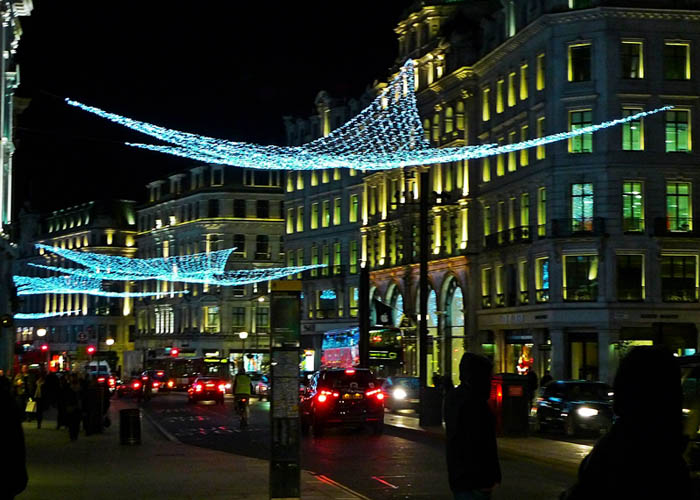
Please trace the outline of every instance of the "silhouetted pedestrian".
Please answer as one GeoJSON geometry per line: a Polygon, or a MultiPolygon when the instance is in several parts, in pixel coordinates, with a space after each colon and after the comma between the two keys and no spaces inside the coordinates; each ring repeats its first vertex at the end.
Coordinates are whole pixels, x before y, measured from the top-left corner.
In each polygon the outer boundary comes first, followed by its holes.
{"type": "Polygon", "coordinates": [[[50,372],[46,374],[44,388],[43,392],[46,404],[46,408],[57,405],[57,400],[60,388],[60,380],[58,376],[55,372],[50,372]]]}
{"type": "Polygon", "coordinates": [[[27,388],[26,367],[23,366],[15,375],[12,382],[12,391],[18,408],[20,412],[20,417],[23,422],[25,418],[25,409],[28,395],[27,388]]]}
{"type": "Polygon", "coordinates": [[[4,463],[0,470],[0,499],[5,500],[12,499],[26,488],[28,480],[26,465],[26,451],[20,411],[14,398],[11,393],[9,379],[0,376],[0,440],[4,463]]]}
{"type": "Polygon", "coordinates": [[[540,381],[540,387],[544,387],[550,382],[554,379],[553,378],[548,370],[546,370],[540,381]]]}
{"type": "Polygon", "coordinates": [[[64,398],[66,411],[66,424],[69,430],[70,439],[73,441],[77,440],[79,434],[81,417],[82,412],[81,405],[82,396],[80,391],[82,390],[79,378],[76,374],[71,374],[70,382],[66,387],[64,394],[64,398]]]}
{"type": "Polygon", "coordinates": [[[44,397],[45,381],[45,377],[42,372],[37,379],[34,386],[34,390],[33,399],[35,403],[35,415],[37,423],[37,428],[41,429],[41,425],[43,420],[43,413],[45,408],[46,402],[46,398],[44,397]]]}
{"type": "Polygon", "coordinates": [[[527,378],[527,382],[526,387],[529,401],[532,405],[538,386],[538,378],[536,372],[531,367],[527,372],[525,376],[527,378]]]}
{"type": "Polygon", "coordinates": [[[56,399],[55,397],[57,412],[57,429],[59,429],[63,426],[68,426],[66,406],[67,391],[69,390],[69,382],[67,374],[59,380],[59,385],[56,394],[56,399]]]}
{"type": "Polygon", "coordinates": [[[687,438],[683,436],[682,419],[682,391],[679,364],[670,351],[657,347],[636,347],[621,361],[614,383],[614,411],[618,417],[610,431],[597,442],[593,449],[580,465],[577,483],[560,497],[565,500],[641,498],[658,499],[691,499],[691,487],[689,471],[682,455],[687,444],[687,438]]]}
{"type": "Polygon", "coordinates": [[[501,472],[498,458],[494,418],[488,405],[491,388],[491,363],[485,357],[470,353],[464,353],[460,363],[460,385],[447,393],[445,403],[446,443],[447,463],[449,484],[456,500],[489,499],[492,491],[501,481],[501,472]]]}

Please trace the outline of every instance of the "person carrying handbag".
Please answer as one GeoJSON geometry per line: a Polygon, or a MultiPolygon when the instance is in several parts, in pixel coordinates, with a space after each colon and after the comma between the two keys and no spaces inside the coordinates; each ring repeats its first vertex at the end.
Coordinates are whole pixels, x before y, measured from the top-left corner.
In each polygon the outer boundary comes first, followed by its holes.
{"type": "Polygon", "coordinates": [[[44,407],[44,393],[45,375],[42,373],[37,381],[33,397],[34,409],[34,413],[36,417],[37,424],[37,428],[40,429],[42,424],[44,407]]]}

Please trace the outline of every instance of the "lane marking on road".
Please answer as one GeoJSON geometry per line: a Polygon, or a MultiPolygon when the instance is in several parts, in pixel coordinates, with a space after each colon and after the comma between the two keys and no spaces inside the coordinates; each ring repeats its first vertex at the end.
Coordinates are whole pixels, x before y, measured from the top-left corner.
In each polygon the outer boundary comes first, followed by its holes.
{"type": "Polygon", "coordinates": [[[172,442],[181,443],[179,439],[169,432],[160,424],[157,421],[154,417],[149,414],[149,412],[142,408],[141,414],[146,417],[147,420],[165,437],[172,442]]]}
{"type": "Polygon", "coordinates": [[[399,487],[390,483],[379,477],[375,476],[371,476],[371,478],[377,481],[382,484],[387,486],[393,489],[399,489],[399,487]]]}
{"type": "Polygon", "coordinates": [[[309,471],[306,471],[318,480],[324,483],[335,487],[341,489],[350,494],[362,500],[371,500],[370,498],[363,495],[342,484],[337,482],[325,475],[309,471]]]}

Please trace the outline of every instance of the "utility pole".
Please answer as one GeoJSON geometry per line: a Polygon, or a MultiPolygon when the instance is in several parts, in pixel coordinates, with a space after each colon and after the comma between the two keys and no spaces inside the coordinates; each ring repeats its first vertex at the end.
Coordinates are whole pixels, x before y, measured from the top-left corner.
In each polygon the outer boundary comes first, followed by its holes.
{"type": "Polygon", "coordinates": [[[365,368],[369,368],[369,340],[370,318],[370,299],[369,295],[370,283],[370,276],[368,264],[365,260],[360,263],[359,292],[359,324],[360,332],[359,345],[360,367],[365,368]]]}
{"type": "Polygon", "coordinates": [[[429,395],[427,366],[428,332],[428,297],[429,293],[428,272],[428,263],[430,251],[429,224],[428,220],[429,210],[429,170],[423,170],[420,174],[419,199],[419,233],[420,237],[419,258],[419,319],[418,323],[419,329],[418,335],[419,347],[419,374],[420,396],[420,426],[433,424],[430,414],[429,405],[433,402],[429,395]]]}

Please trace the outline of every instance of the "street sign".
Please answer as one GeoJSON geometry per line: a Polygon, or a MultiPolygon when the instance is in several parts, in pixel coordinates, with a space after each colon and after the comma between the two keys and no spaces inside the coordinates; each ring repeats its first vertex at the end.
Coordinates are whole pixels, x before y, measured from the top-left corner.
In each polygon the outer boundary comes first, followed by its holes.
{"type": "Polygon", "coordinates": [[[281,280],[272,282],[270,306],[271,310],[271,386],[275,388],[271,393],[270,411],[271,425],[270,499],[300,499],[300,432],[299,409],[299,365],[301,357],[300,344],[300,303],[301,281],[281,280]]]}

